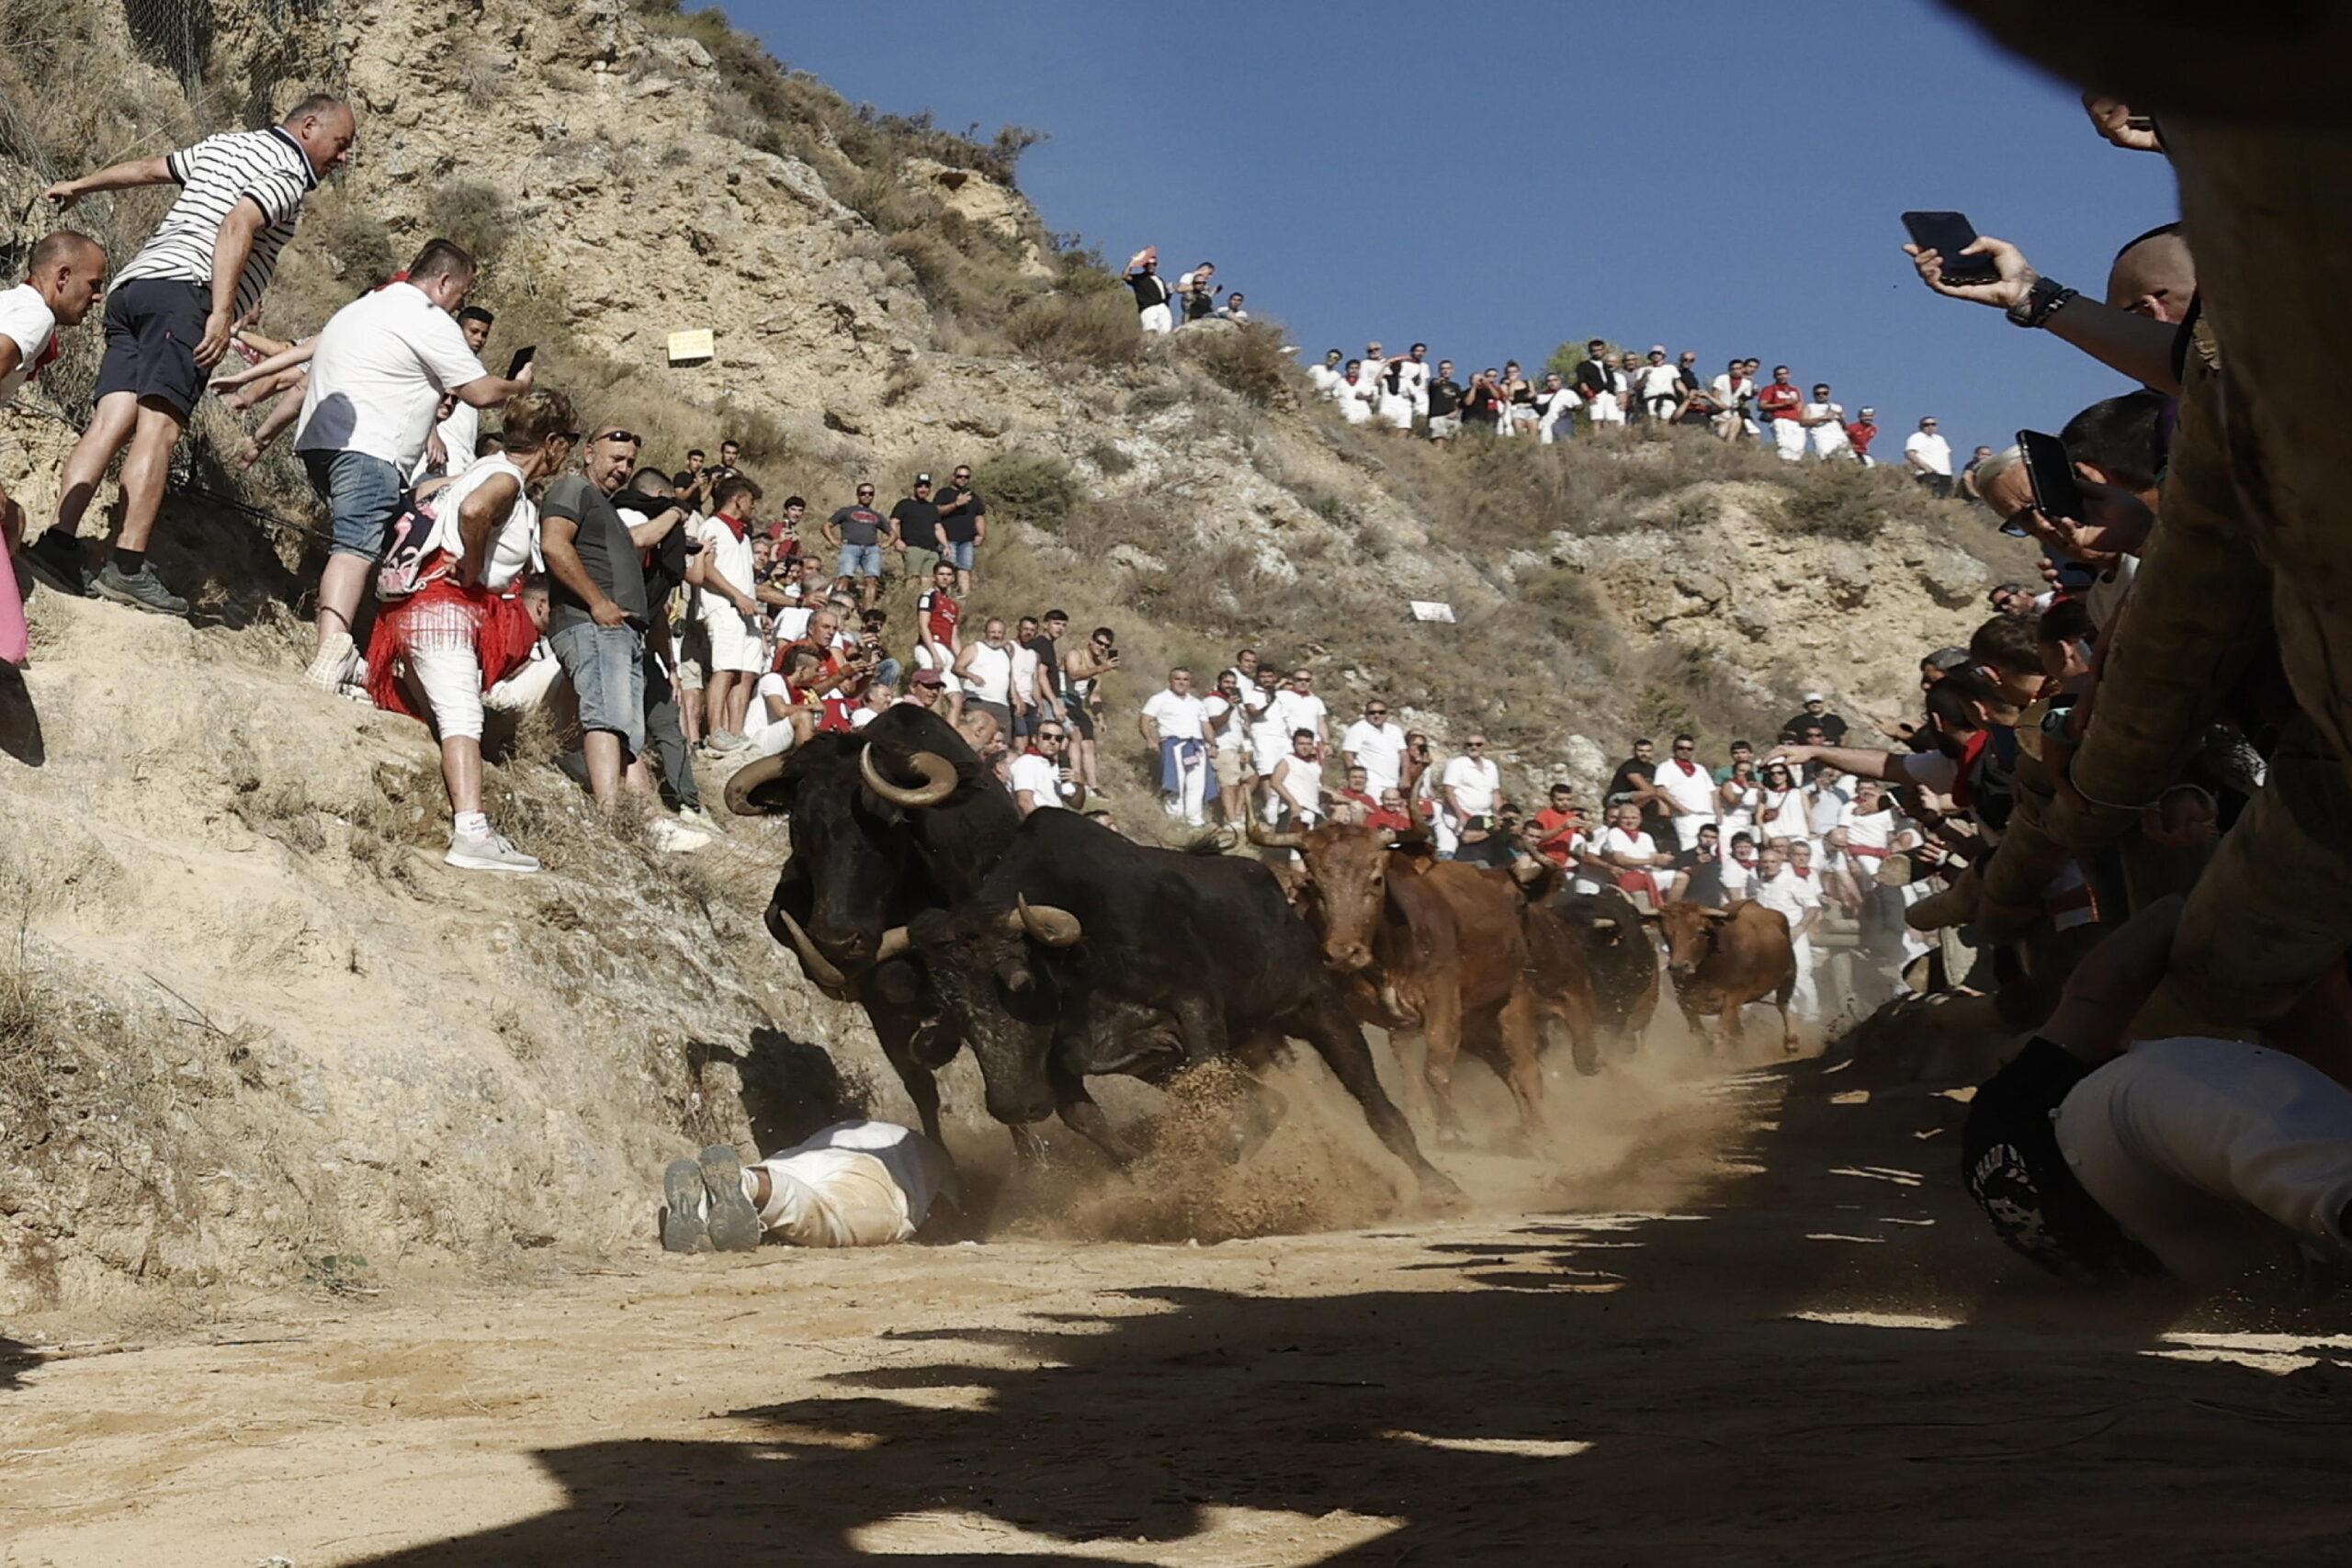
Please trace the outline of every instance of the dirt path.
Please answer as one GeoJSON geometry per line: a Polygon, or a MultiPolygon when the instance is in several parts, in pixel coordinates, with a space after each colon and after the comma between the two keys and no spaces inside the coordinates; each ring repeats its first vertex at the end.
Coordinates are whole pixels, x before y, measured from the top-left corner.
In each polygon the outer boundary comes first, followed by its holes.
{"type": "MultiPolygon", "coordinates": [[[[633,1259],[509,1292],[409,1292],[387,1304],[322,1302],[68,1359],[0,1359],[0,1563],[201,1565],[837,1562],[895,1556],[1206,1564],[1369,1562],[1996,1561],[2015,1558],[2345,1560],[2352,1519],[2343,1464],[2352,1387],[2325,1322],[2181,1320],[2170,1307],[2086,1306],[2011,1267],[1956,1202],[1948,1174],[1956,1107],[1928,1094],[1849,1091],[1807,1064],[1658,1092],[1622,1148],[1559,1190],[1555,1209],[1195,1246],[1032,1239],[857,1254],[633,1259]]],[[[1488,1156],[1479,1171],[1499,1182],[1514,1162],[1488,1156]]]]}

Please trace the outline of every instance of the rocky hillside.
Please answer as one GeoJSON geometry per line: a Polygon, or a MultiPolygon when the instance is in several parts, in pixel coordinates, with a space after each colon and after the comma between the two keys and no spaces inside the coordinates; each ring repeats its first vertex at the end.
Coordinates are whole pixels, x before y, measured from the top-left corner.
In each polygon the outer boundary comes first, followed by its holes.
{"type": "MultiPolygon", "coordinates": [[[[258,83],[279,106],[322,77],[345,79],[362,114],[361,155],[318,202],[271,298],[269,329],[295,334],[440,231],[481,250],[502,349],[538,342],[543,377],[672,455],[734,433],[773,497],[796,488],[830,508],[862,472],[891,492],[913,468],[971,460],[1001,520],[979,598],[985,614],[1061,606],[1118,626],[1130,650],[1125,712],[1170,660],[1207,663],[1241,641],[1319,666],[1336,711],[1376,688],[1440,736],[1486,726],[1519,778],[1600,773],[1634,726],[1762,730],[1805,684],[1867,712],[1902,700],[1918,646],[1964,637],[1988,579],[1978,526],[1883,474],[1793,472],[1696,438],[1442,454],[1369,437],[1307,402],[1272,328],[1137,344],[1125,294],[1083,255],[1063,252],[1010,183],[1017,135],[988,147],[852,109],[711,20],[599,0],[368,0],[263,61],[221,0],[208,80],[258,83]],[[711,364],[671,367],[665,335],[704,326],[718,334],[711,364]],[[1458,625],[1411,622],[1408,598],[1452,603],[1458,625]]],[[[609,832],[529,753],[493,770],[498,815],[551,869],[520,886],[445,875],[431,751],[416,727],[301,692],[295,682],[309,512],[283,459],[248,480],[219,468],[226,416],[210,412],[192,479],[266,515],[184,493],[167,510],[158,564],[210,612],[198,630],[36,599],[34,668],[0,699],[6,797],[19,821],[0,880],[0,1306],[82,1300],[138,1281],[305,1281],[338,1287],[422,1265],[494,1265],[529,1249],[635,1246],[661,1159],[711,1134],[761,1139],[830,1047],[857,1088],[876,1065],[861,1024],[798,987],[755,919],[780,850],[768,829],[739,823],[715,852],[682,863],[609,832]]],[[[156,145],[190,132],[225,96],[190,107],[111,7],[65,7],[38,39],[14,13],[0,178],[9,211],[96,146],[128,155],[104,106],[130,102],[156,145]],[[25,113],[30,81],[52,90],[46,118],[25,113]]],[[[0,479],[37,514],[51,503],[67,423],[23,411],[0,419],[0,479]]],[[[135,236],[150,209],[128,198],[87,220],[135,236]]]]}

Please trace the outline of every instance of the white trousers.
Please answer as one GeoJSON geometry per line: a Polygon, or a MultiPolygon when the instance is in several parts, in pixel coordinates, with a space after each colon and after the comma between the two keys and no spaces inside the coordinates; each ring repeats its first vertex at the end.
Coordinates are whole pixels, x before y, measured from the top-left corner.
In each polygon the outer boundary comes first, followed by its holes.
{"type": "Polygon", "coordinates": [[[1586,405],[1591,423],[1597,425],[1612,423],[1621,424],[1625,423],[1624,412],[1613,394],[1604,393],[1592,398],[1586,405]]]}
{"type": "Polygon", "coordinates": [[[1676,815],[1671,819],[1676,833],[1678,850],[1688,852],[1697,847],[1701,829],[1715,821],[1713,817],[1702,814],[1676,815]]]}
{"type": "Polygon", "coordinates": [[[1788,461],[1797,461],[1804,456],[1806,443],[1806,429],[1793,419],[1775,419],[1770,422],[1779,457],[1788,461]]]}
{"type": "Polygon", "coordinates": [[[1795,980],[1791,1003],[1792,1010],[1798,1018],[1815,1021],[1820,1016],[1820,1000],[1814,972],[1815,959],[1809,935],[1792,938],[1795,980]]]}
{"type": "Polygon", "coordinates": [[[471,648],[413,651],[404,656],[409,668],[429,707],[440,739],[466,738],[480,741],[484,728],[481,663],[471,648]]]}
{"type": "Polygon", "coordinates": [[[1546,445],[1555,444],[1556,439],[1555,432],[1558,425],[1572,419],[1573,408],[1564,398],[1550,405],[1541,418],[1537,425],[1540,443],[1546,445]]]}
{"type": "Polygon", "coordinates": [[[1208,750],[1204,748],[1189,759],[1180,758],[1176,762],[1179,789],[1163,796],[1174,814],[1180,814],[1189,824],[1199,825],[1204,821],[1204,798],[1208,768],[1208,750]]]}
{"type": "Polygon", "coordinates": [[[529,660],[482,695],[482,706],[493,711],[516,713],[548,705],[563,677],[560,662],[550,655],[529,660]]]}
{"type": "Polygon", "coordinates": [[[1821,458],[1850,455],[1850,445],[1841,427],[1831,423],[1811,427],[1809,437],[1815,454],[1821,458]]]}
{"type": "Polygon", "coordinates": [[[1163,303],[1143,308],[1139,312],[1139,322],[1142,332],[1148,334],[1166,334],[1172,332],[1173,321],[1170,307],[1163,303]]]}
{"type": "Polygon", "coordinates": [[[2099,1205],[2175,1276],[2192,1282],[2217,1283],[2267,1264],[2292,1265],[2295,1243],[2309,1244],[2339,1258],[2352,1252],[2342,1225],[2352,1198],[2352,1092],[2307,1063],[2271,1049],[2233,1041],[2184,1038],[2143,1043],[2090,1074],[2067,1095],[2056,1112],[2057,1141],[2079,1181],[2099,1205]]]}

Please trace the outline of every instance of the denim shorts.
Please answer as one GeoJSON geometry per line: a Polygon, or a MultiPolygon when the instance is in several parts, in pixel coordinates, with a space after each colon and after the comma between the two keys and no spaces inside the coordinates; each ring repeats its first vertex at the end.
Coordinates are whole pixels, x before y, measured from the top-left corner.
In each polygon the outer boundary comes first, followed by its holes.
{"type": "Polygon", "coordinates": [[[863,546],[844,544],[840,549],[835,575],[838,580],[857,577],[879,578],[882,574],[882,548],[879,545],[863,546]]]}
{"type": "Polygon", "coordinates": [[[381,558],[390,525],[400,517],[407,502],[406,488],[396,466],[378,457],[359,452],[313,449],[299,454],[314,490],[328,505],[332,536],[330,554],[357,556],[372,561],[381,558]]]}
{"type": "Polygon", "coordinates": [[[570,623],[549,633],[549,642],[576,694],[582,729],[611,732],[621,739],[627,759],[643,752],[645,704],[642,633],[632,626],[604,627],[588,621],[570,623]]]}
{"type": "Polygon", "coordinates": [[[975,541],[967,540],[962,541],[944,540],[942,547],[943,555],[946,561],[962,571],[967,572],[973,570],[975,555],[975,541]]]}

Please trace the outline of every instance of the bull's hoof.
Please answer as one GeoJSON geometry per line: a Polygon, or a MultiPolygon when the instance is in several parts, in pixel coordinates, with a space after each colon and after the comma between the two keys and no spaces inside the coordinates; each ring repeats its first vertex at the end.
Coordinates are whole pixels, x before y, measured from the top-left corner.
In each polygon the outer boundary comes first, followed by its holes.
{"type": "Polygon", "coordinates": [[[1603,1068],[1598,1047],[1589,1043],[1573,1043],[1571,1049],[1571,1061],[1576,1070],[1580,1076],[1590,1077],[1599,1075],[1603,1068]]]}

